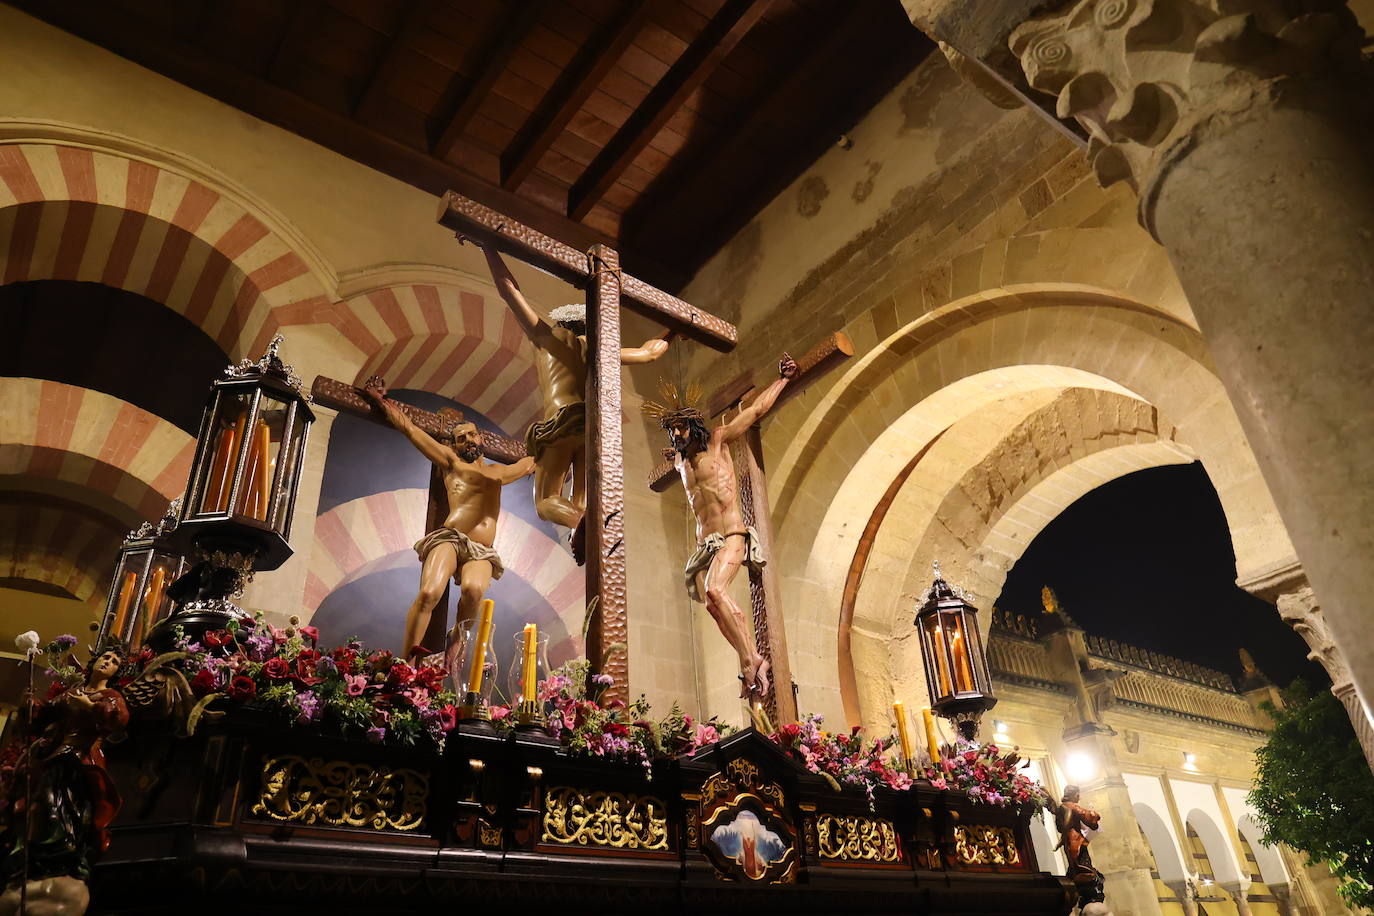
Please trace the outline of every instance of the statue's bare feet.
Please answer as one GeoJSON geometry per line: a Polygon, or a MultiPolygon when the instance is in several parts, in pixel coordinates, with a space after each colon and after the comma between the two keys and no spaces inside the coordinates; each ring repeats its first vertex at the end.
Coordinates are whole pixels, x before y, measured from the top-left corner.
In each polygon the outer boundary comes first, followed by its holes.
{"type": "Polygon", "coordinates": [[[581,566],[585,565],[586,559],[586,519],[584,515],[579,521],[576,527],[570,532],[569,539],[570,548],[576,565],[581,566]]]}

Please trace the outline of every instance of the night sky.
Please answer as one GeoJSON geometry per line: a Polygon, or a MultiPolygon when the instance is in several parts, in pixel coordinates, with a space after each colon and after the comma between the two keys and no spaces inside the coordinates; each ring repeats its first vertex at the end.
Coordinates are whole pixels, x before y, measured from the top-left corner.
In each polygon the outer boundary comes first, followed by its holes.
{"type": "Polygon", "coordinates": [[[1118,479],[1087,493],[1050,523],[1031,544],[1009,574],[997,606],[1024,614],[1040,612],[1042,585],[1052,586],[1066,612],[1088,632],[1191,661],[1237,676],[1240,671],[1238,648],[1249,648],[1260,670],[1282,687],[1299,675],[1311,685],[1330,685],[1321,665],[1307,660],[1305,642],[1278,617],[1275,608],[1235,586],[1235,562],[1225,518],[1216,493],[1201,463],[1147,469],[1118,479]]]}

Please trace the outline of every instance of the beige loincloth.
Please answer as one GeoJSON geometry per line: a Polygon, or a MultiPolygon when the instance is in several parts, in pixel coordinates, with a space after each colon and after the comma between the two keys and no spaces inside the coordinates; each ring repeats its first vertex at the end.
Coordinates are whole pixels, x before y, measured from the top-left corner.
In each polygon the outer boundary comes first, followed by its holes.
{"type": "Polygon", "coordinates": [[[585,433],[586,407],[582,401],[561,407],[554,415],[531,425],[527,431],[525,439],[526,453],[537,460],[545,448],[561,440],[573,437],[583,437],[585,433]]]}
{"type": "MultiPolygon", "coordinates": [[[[724,546],[726,535],[721,533],[710,533],[690,557],[684,571],[688,595],[695,601],[704,603],[705,599],[699,592],[695,576],[709,567],[714,556],[724,546]]],[[[759,537],[753,526],[747,526],[744,533],[747,543],[745,555],[741,564],[753,570],[760,570],[767,564],[759,537]]]]}
{"type": "Polygon", "coordinates": [[[504,571],[504,566],[497,552],[494,548],[476,542],[463,533],[444,526],[429,533],[414,545],[416,551],[422,563],[431,551],[437,546],[443,544],[451,544],[458,559],[453,575],[455,583],[460,582],[462,568],[465,563],[472,561],[485,560],[492,564],[492,580],[499,579],[504,571]]]}

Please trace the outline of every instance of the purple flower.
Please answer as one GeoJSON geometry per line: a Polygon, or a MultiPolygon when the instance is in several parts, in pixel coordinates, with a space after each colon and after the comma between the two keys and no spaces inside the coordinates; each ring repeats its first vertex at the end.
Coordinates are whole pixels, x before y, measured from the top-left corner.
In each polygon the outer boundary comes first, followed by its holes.
{"type": "Polygon", "coordinates": [[[316,670],[319,675],[329,675],[337,672],[337,666],[333,658],[327,656],[323,656],[316,660],[316,670]]]}
{"type": "Polygon", "coordinates": [[[303,691],[296,695],[295,701],[298,711],[296,720],[298,724],[308,724],[318,720],[322,711],[320,700],[313,692],[303,691]]]}
{"type": "Polygon", "coordinates": [[[265,660],[274,647],[272,635],[261,628],[257,628],[243,641],[250,660],[261,662],[265,660]]]}
{"type": "Polygon", "coordinates": [[[385,739],[386,729],[381,726],[373,726],[367,730],[366,737],[369,742],[380,744],[385,739]]]}
{"type": "Polygon", "coordinates": [[[594,683],[603,686],[609,686],[613,683],[613,679],[609,674],[596,674],[593,678],[594,683]]]}
{"type": "Polygon", "coordinates": [[[78,641],[76,637],[69,634],[65,634],[57,637],[55,642],[60,650],[68,649],[76,645],[78,641]]]}

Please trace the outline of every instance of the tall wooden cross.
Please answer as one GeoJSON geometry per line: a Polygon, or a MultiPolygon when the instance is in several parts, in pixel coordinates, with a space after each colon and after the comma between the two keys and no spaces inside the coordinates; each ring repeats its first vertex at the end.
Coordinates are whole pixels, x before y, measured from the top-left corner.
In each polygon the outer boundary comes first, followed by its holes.
{"type": "MultiPolygon", "coordinates": [[[[793,689],[774,553],[774,538],[768,502],[760,429],[757,423],[733,446],[739,486],[739,500],[744,522],[757,530],[767,562],[761,571],[749,567],[750,599],[756,645],[771,667],[771,687],[762,702],[774,723],[794,722],[799,718],[793,689]]],[[[801,393],[805,388],[854,354],[851,340],[843,332],[831,334],[796,361],[799,373],[783,390],[774,405],[774,409],[801,393]]],[[[711,418],[747,406],[763,385],[755,385],[753,374],[747,371],[710,394],[705,410],[711,418]]],[[[667,491],[680,477],[672,461],[666,461],[652,470],[648,485],[657,492],[667,491]]]]}
{"type": "Polygon", "coordinates": [[[736,346],[735,326],[620,271],[618,252],[602,244],[583,252],[540,233],[452,191],[442,198],[438,219],[441,224],[463,236],[534,265],[587,292],[588,377],[586,390],[587,440],[586,593],[591,615],[586,654],[594,670],[612,676],[606,697],[628,700],[628,676],[622,423],[620,309],[622,305],[685,337],[725,352],[736,346]]]}

